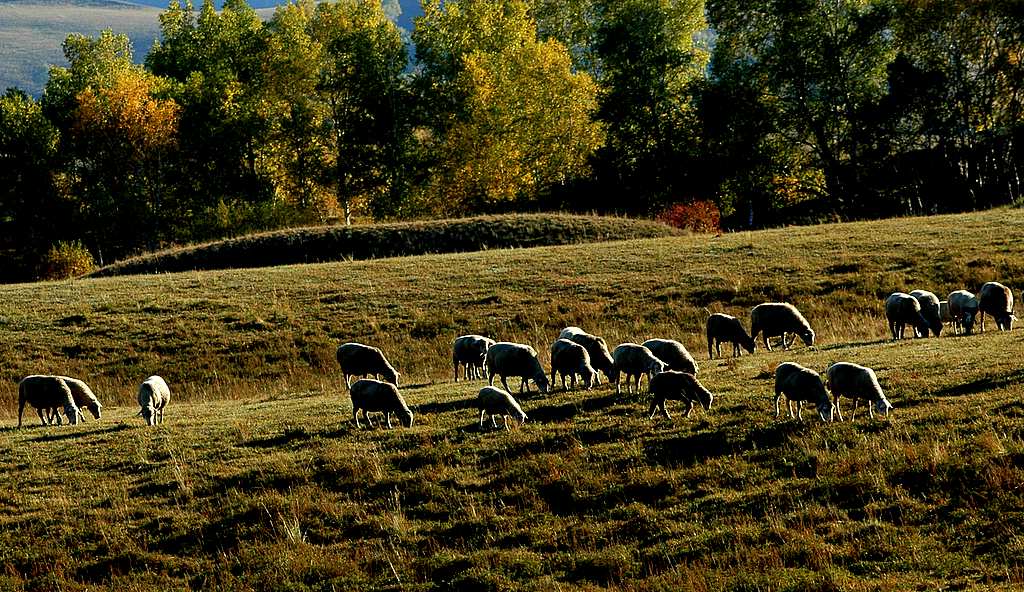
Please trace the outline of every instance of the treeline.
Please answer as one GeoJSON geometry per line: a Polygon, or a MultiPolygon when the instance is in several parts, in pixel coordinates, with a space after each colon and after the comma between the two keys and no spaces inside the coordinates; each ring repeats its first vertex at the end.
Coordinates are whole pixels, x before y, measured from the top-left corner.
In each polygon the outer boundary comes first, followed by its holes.
{"type": "Polygon", "coordinates": [[[163,245],[204,240],[272,228],[365,218],[386,220],[548,209],[655,215],[676,204],[714,204],[728,228],[796,221],[958,211],[1020,200],[1024,101],[1024,2],[980,0],[424,0],[424,12],[408,38],[388,18],[379,0],[300,1],[281,7],[265,22],[242,0],[228,0],[220,13],[207,1],[197,10],[173,0],[160,18],[162,35],[142,65],[134,64],[128,38],[108,31],[97,38],[69,35],[63,47],[69,66],[53,68],[39,100],[13,88],[0,97],[0,252],[4,281],[59,275],[163,245]]]}

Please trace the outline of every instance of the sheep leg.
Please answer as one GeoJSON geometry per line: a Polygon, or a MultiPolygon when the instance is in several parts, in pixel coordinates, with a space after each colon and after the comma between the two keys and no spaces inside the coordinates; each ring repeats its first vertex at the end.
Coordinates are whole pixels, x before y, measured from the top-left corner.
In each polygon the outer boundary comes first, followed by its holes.
{"type": "Polygon", "coordinates": [[[364,417],[369,425],[370,428],[374,428],[377,427],[373,424],[371,416],[370,416],[368,411],[364,409],[363,413],[364,417]]]}
{"type": "Polygon", "coordinates": [[[359,421],[359,409],[354,409],[353,412],[353,417],[358,429],[361,429],[361,425],[359,421]]]}
{"type": "Polygon", "coordinates": [[[804,403],[803,401],[799,401],[796,406],[797,408],[797,416],[798,420],[802,422],[802,408],[804,403]]]}
{"type": "Polygon", "coordinates": [[[709,360],[710,360],[714,359],[713,350],[713,339],[709,337],[708,340],[708,346],[709,360]]]}
{"type": "Polygon", "coordinates": [[[388,430],[392,429],[391,417],[392,413],[391,411],[386,411],[385,414],[386,422],[388,430]]]}
{"type": "Polygon", "coordinates": [[[788,350],[791,343],[792,342],[787,342],[787,333],[783,331],[782,336],[782,342],[784,350],[788,350]]]}
{"type": "Polygon", "coordinates": [[[529,391],[528,379],[525,377],[521,377],[521,380],[520,393],[526,392],[530,392],[529,391]]]}
{"type": "Polygon", "coordinates": [[[839,416],[839,421],[843,421],[843,419],[840,407],[840,395],[834,395],[834,405],[835,413],[839,416]]]}
{"type": "Polygon", "coordinates": [[[653,420],[653,419],[656,414],[658,410],[659,404],[657,399],[652,399],[649,409],[649,419],[653,420]]]}
{"type": "MultiPolygon", "coordinates": [[[[556,384],[556,380],[557,374],[555,369],[553,365],[552,367],[550,383],[552,386],[553,390],[556,384]]],[[[563,390],[565,386],[564,383],[564,372],[563,374],[563,390]]]]}
{"type": "Polygon", "coordinates": [[[345,373],[344,375],[344,379],[346,384],[347,389],[350,390],[351,388],[351,378],[349,374],[345,373]]]}
{"type": "MultiPolygon", "coordinates": [[[[576,373],[572,373],[570,379],[571,386],[572,390],[576,391],[577,377],[576,373]]],[[[564,375],[563,373],[563,377],[564,379],[564,375]]]]}
{"type": "Polygon", "coordinates": [[[859,399],[855,398],[853,400],[853,409],[851,412],[851,422],[854,421],[856,411],[859,404],[859,399]]]}
{"type": "Polygon", "coordinates": [[[43,410],[39,408],[36,409],[36,410],[39,417],[41,421],[42,425],[46,426],[50,425],[45,418],[43,414],[43,410]]]}
{"type": "Polygon", "coordinates": [[[694,408],[694,403],[692,399],[688,401],[688,407],[684,415],[684,417],[688,418],[691,414],[694,408]]]}
{"type": "Polygon", "coordinates": [[[640,373],[636,375],[635,382],[635,392],[636,394],[640,394],[640,385],[642,380],[643,374],[644,373],[640,373]]]}
{"type": "Polygon", "coordinates": [[[771,352],[772,350],[767,334],[763,334],[763,339],[765,347],[767,351],[771,352]]]}
{"type": "Polygon", "coordinates": [[[874,405],[869,401],[866,406],[867,406],[869,414],[869,418],[873,420],[874,418],[874,405]]]}
{"type": "Polygon", "coordinates": [[[508,415],[503,415],[504,423],[504,427],[505,431],[510,431],[509,425],[508,422],[508,415]]]}
{"type": "Polygon", "coordinates": [[[492,423],[493,428],[497,429],[497,425],[495,420],[494,417],[494,413],[490,414],[490,418],[492,423]]]}
{"type": "Polygon", "coordinates": [[[733,342],[733,357],[738,357],[742,355],[740,349],[740,344],[736,342],[733,342]]]}
{"type": "Polygon", "coordinates": [[[776,413],[776,419],[778,419],[780,415],[780,405],[779,405],[781,397],[782,397],[781,393],[777,392],[776,393],[776,394],[774,402],[776,413]]]}
{"type": "Polygon", "coordinates": [[[454,373],[454,381],[457,382],[459,381],[459,371],[460,363],[456,360],[453,359],[454,373]]]}
{"type": "Polygon", "coordinates": [[[479,428],[482,430],[484,426],[484,417],[486,412],[485,408],[480,410],[479,423],[479,428]]]}
{"type": "MultiPolygon", "coordinates": [[[[500,380],[501,384],[503,385],[506,391],[506,392],[510,393],[512,392],[507,383],[507,377],[501,375],[500,380]]],[[[493,374],[492,377],[493,379],[493,374]]]]}

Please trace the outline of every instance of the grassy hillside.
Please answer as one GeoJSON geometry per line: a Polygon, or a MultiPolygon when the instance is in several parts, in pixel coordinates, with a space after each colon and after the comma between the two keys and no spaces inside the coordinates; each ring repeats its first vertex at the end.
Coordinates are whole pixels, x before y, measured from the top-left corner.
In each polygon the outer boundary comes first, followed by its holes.
{"type": "Polygon", "coordinates": [[[1022,331],[888,343],[880,300],[894,289],[928,288],[941,294],[996,278],[1018,289],[1024,284],[1024,211],[1000,210],[968,215],[785,229],[717,237],[683,237],[237,271],[199,272],[0,287],[3,425],[13,425],[14,381],[30,372],[61,372],[86,377],[109,406],[104,420],[70,428],[0,428],[0,589],[587,590],[814,590],[1019,589],[1024,581],[1024,485],[1022,331]],[[450,383],[447,347],[453,336],[470,331],[531,343],[542,351],[565,324],[578,324],[617,342],[659,335],[679,338],[702,360],[700,378],[718,397],[711,412],[649,421],[645,396],[616,395],[609,388],[526,399],[530,423],[509,433],[477,430],[470,400],[481,383],[450,383]],[[828,424],[776,420],[770,410],[772,368],[787,358],[822,370],[831,361],[850,360],[873,366],[895,407],[891,420],[828,424]],[[404,393],[417,415],[413,429],[356,431],[333,359],[333,347],[350,338],[381,345],[404,374],[404,393]],[[820,335],[816,347],[707,361],[700,333],[708,309],[744,314],[753,303],[780,297],[799,305],[820,335]],[[177,397],[162,428],[142,429],[130,404],[134,384],[153,371],[167,376],[177,397]]]}
{"type": "Polygon", "coordinates": [[[288,264],[368,259],[437,253],[459,252],[671,236],[679,233],[667,225],[650,221],[611,217],[545,214],[527,215],[512,215],[357,226],[325,226],[274,231],[152,253],[115,263],[91,274],[96,277],[149,273],[273,266],[288,264]]]}

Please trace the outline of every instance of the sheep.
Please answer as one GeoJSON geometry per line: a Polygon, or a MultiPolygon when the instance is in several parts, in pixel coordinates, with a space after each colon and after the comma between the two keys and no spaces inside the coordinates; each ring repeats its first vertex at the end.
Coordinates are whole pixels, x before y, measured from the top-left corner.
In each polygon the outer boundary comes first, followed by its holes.
{"type": "Polygon", "coordinates": [[[981,288],[978,296],[981,325],[981,330],[984,331],[986,314],[992,315],[999,330],[1011,330],[1013,321],[1017,319],[1013,313],[1014,301],[1012,291],[1004,285],[998,282],[987,282],[981,288]]]}
{"type": "Polygon", "coordinates": [[[979,310],[979,302],[975,295],[965,290],[956,290],[948,295],[947,302],[948,300],[949,313],[953,320],[954,333],[962,333],[971,334],[973,329],[974,322],[979,310]]]}
{"type": "Polygon", "coordinates": [[[869,415],[874,418],[874,409],[888,417],[892,406],[885,396],[880,386],[875,373],[871,368],[848,362],[835,362],[826,369],[826,386],[833,394],[835,412],[841,422],[843,418],[840,406],[840,397],[845,396],[854,400],[854,405],[851,417],[852,422],[859,400],[867,400],[869,415]]]}
{"type": "MultiPolygon", "coordinates": [[[[581,345],[586,348],[590,357],[593,368],[604,373],[611,381],[611,375],[613,364],[613,360],[608,348],[607,344],[603,338],[587,333],[576,327],[567,327],[560,333],[559,338],[567,339],[581,345]]],[[[599,376],[594,384],[601,385],[599,376]]]]}
{"type": "Polygon", "coordinates": [[[398,386],[399,374],[395,369],[386,359],[379,348],[351,342],[340,345],[336,353],[336,357],[342,370],[347,387],[351,388],[351,376],[361,377],[366,376],[371,376],[375,378],[382,376],[386,381],[398,386]]]}
{"type": "MultiPolygon", "coordinates": [[[[102,406],[98,399],[91,389],[84,381],[66,376],[60,376],[68,386],[72,393],[76,405],[80,410],[84,409],[88,409],[95,419],[99,420],[101,418],[102,406]]],[[[55,418],[60,419],[58,415],[59,407],[52,407],[47,415],[51,424],[55,418]]],[[[85,416],[83,411],[82,418],[84,420],[85,416]]]]}
{"type": "Polygon", "coordinates": [[[551,348],[551,385],[554,386],[556,379],[556,374],[561,373],[563,390],[566,390],[566,375],[571,378],[572,389],[576,389],[576,376],[580,375],[587,390],[591,389],[597,377],[597,372],[591,365],[590,356],[585,347],[567,339],[560,338],[554,342],[551,348]]]}
{"type": "Polygon", "coordinates": [[[459,382],[459,372],[460,366],[464,366],[464,375],[467,380],[481,378],[484,374],[483,370],[487,349],[496,342],[491,339],[478,335],[465,335],[454,339],[452,346],[453,350],[452,359],[455,377],[455,381],[459,382]]]}
{"type": "Polygon", "coordinates": [[[714,358],[713,348],[721,357],[720,342],[731,342],[733,346],[733,357],[739,356],[741,347],[751,353],[755,351],[755,343],[753,339],[746,331],[739,320],[733,316],[716,312],[708,317],[706,325],[706,332],[708,344],[709,360],[714,358]]]}
{"type": "Polygon", "coordinates": [[[687,350],[680,342],[669,339],[660,339],[654,338],[643,342],[641,345],[648,348],[658,359],[664,362],[666,370],[676,370],[696,375],[699,370],[698,364],[687,350]]]}
{"type": "Polygon", "coordinates": [[[920,302],[911,295],[901,292],[897,292],[890,295],[885,302],[885,311],[888,324],[893,340],[899,340],[903,338],[906,323],[914,326],[915,335],[928,336],[929,324],[922,315],[920,302]]]}
{"type": "Polygon", "coordinates": [[[514,376],[521,377],[520,393],[529,390],[528,380],[533,379],[541,393],[547,393],[549,386],[545,372],[538,359],[536,350],[528,345],[506,342],[497,342],[488,349],[485,360],[489,385],[493,385],[494,376],[500,376],[500,380],[506,391],[511,392],[507,383],[507,376],[514,376]]]}
{"type": "Polygon", "coordinates": [[[147,425],[152,426],[163,423],[165,406],[170,402],[171,394],[168,386],[164,379],[157,375],[151,375],[140,384],[137,394],[137,398],[140,409],[139,415],[146,421],[147,425]]]}
{"type": "Polygon", "coordinates": [[[772,351],[769,341],[769,337],[782,336],[784,349],[788,349],[793,340],[787,342],[785,333],[796,333],[807,346],[813,345],[815,334],[807,321],[794,305],[786,303],[770,302],[757,305],[751,311],[751,338],[756,339],[759,334],[763,334],[763,340],[767,350],[772,351]]]}
{"type": "Polygon", "coordinates": [[[638,394],[642,376],[647,373],[649,380],[659,373],[665,370],[665,363],[656,357],[650,349],[641,345],[633,343],[624,343],[617,346],[612,353],[614,364],[609,379],[616,384],[616,393],[621,393],[619,379],[621,374],[625,372],[627,385],[627,392],[632,392],[631,378],[635,377],[635,389],[638,394]]]}
{"type": "Polygon", "coordinates": [[[833,409],[827,392],[820,376],[817,372],[793,362],[783,362],[776,367],[775,374],[775,401],[776,419],[780,416],[779,402],[784,394],[787,399],[787,406],[791,420],[793,416],[792,402],[797,402],[797,418],[802,422],[802,408],[804,402],[811,402],[815,404],[820,417],[823,422],[831,421],[833,417],[833,409]]]}
{"type": "Polygon", "coordinates": [[[649,411],[650,415],[649,419],[653,419],[659,409],[667,419],[671,419],[666,406],[666,400],[678,400],[687,402],[688,406],[684,416],[688,418],[694,407],[694,403],[698,402],[706,411],[710,410],[714,397],[692,374],[673,370],[667,370],[654,376],[649,382],[649,389],[653,396],[649,411]]]}
{"type": "Polygon", "coordinates": [[[480,430],[484,427],[484,415],[489,413],[493,428],[497,428],[494,418],[495,414],[503,417],[505,430],[509,430],[508,420],[510,416],[523,424],[528,418],[518,403],[508,392],[492,386],[486,386],[479,391],[475,406],[480,410],[479,421],[480,430]]]}
{"type": "Polygon", "coordinates": [[[929,291],[923,290],[914,290],[909,293],[919,302],[921,310],[921,314],[927,322],[931,329],[935,337],[939,337],[943,328],[943,324],[941,306],[941,302],[935,294],[929,291]]]}
{"type": "MultiPolygon", "coordinates": [[[[34,407],[43,425],[50,425],[43,413],[54,407],[62,407],[71,425],[76,425],[82,418],[81,412],[74,402],[74,397],[70,387],[62,377],[49,375],[31,375],[26,377],[19,382],[19,406],[18,427],[22,427],[23,419],[23,413],[26,403],[34,407]]],[[[56,416],[59,425],[61,422],[60,417],[56,416]]]]}
{"type": "Polygon", "coordinates": [[[413,413],[407,405],[398,390],[397,386],[392,383],[369,378],[357,380],[349,389],[354,419],[358,429],[362,427],[359,421],[358,413],[361,409],[370,427],[375,427],[369,415],[370,411],[384,413],[387,427],[392,429],[391,414],[394,413],[404,427],[409,428],[413,426],[413,413]]]}

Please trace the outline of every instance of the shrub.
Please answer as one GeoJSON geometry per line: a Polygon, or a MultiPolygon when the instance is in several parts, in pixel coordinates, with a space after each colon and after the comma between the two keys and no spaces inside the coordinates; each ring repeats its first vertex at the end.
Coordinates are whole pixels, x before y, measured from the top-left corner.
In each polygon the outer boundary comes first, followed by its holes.
{"type": "Polygon", "coordinates": [[[720,221],[721,214],[718,207],[712,202],[708,200],[699,200],[687,203],[677,203],[667,206],[656,218],[657,220],[677,228],[690,230],[702,233],[717,233],[721,232],[720,221]]]}
{"type": "Polygon", "coordinates": [[[42,270],[41,275],[42,279],[66,279],[80,276],[93,271],[96,267],[93,257],[87,248],[79,241],[68,242],[59,241],[50,248],[43,260],[41,266],[42,270]]]}

